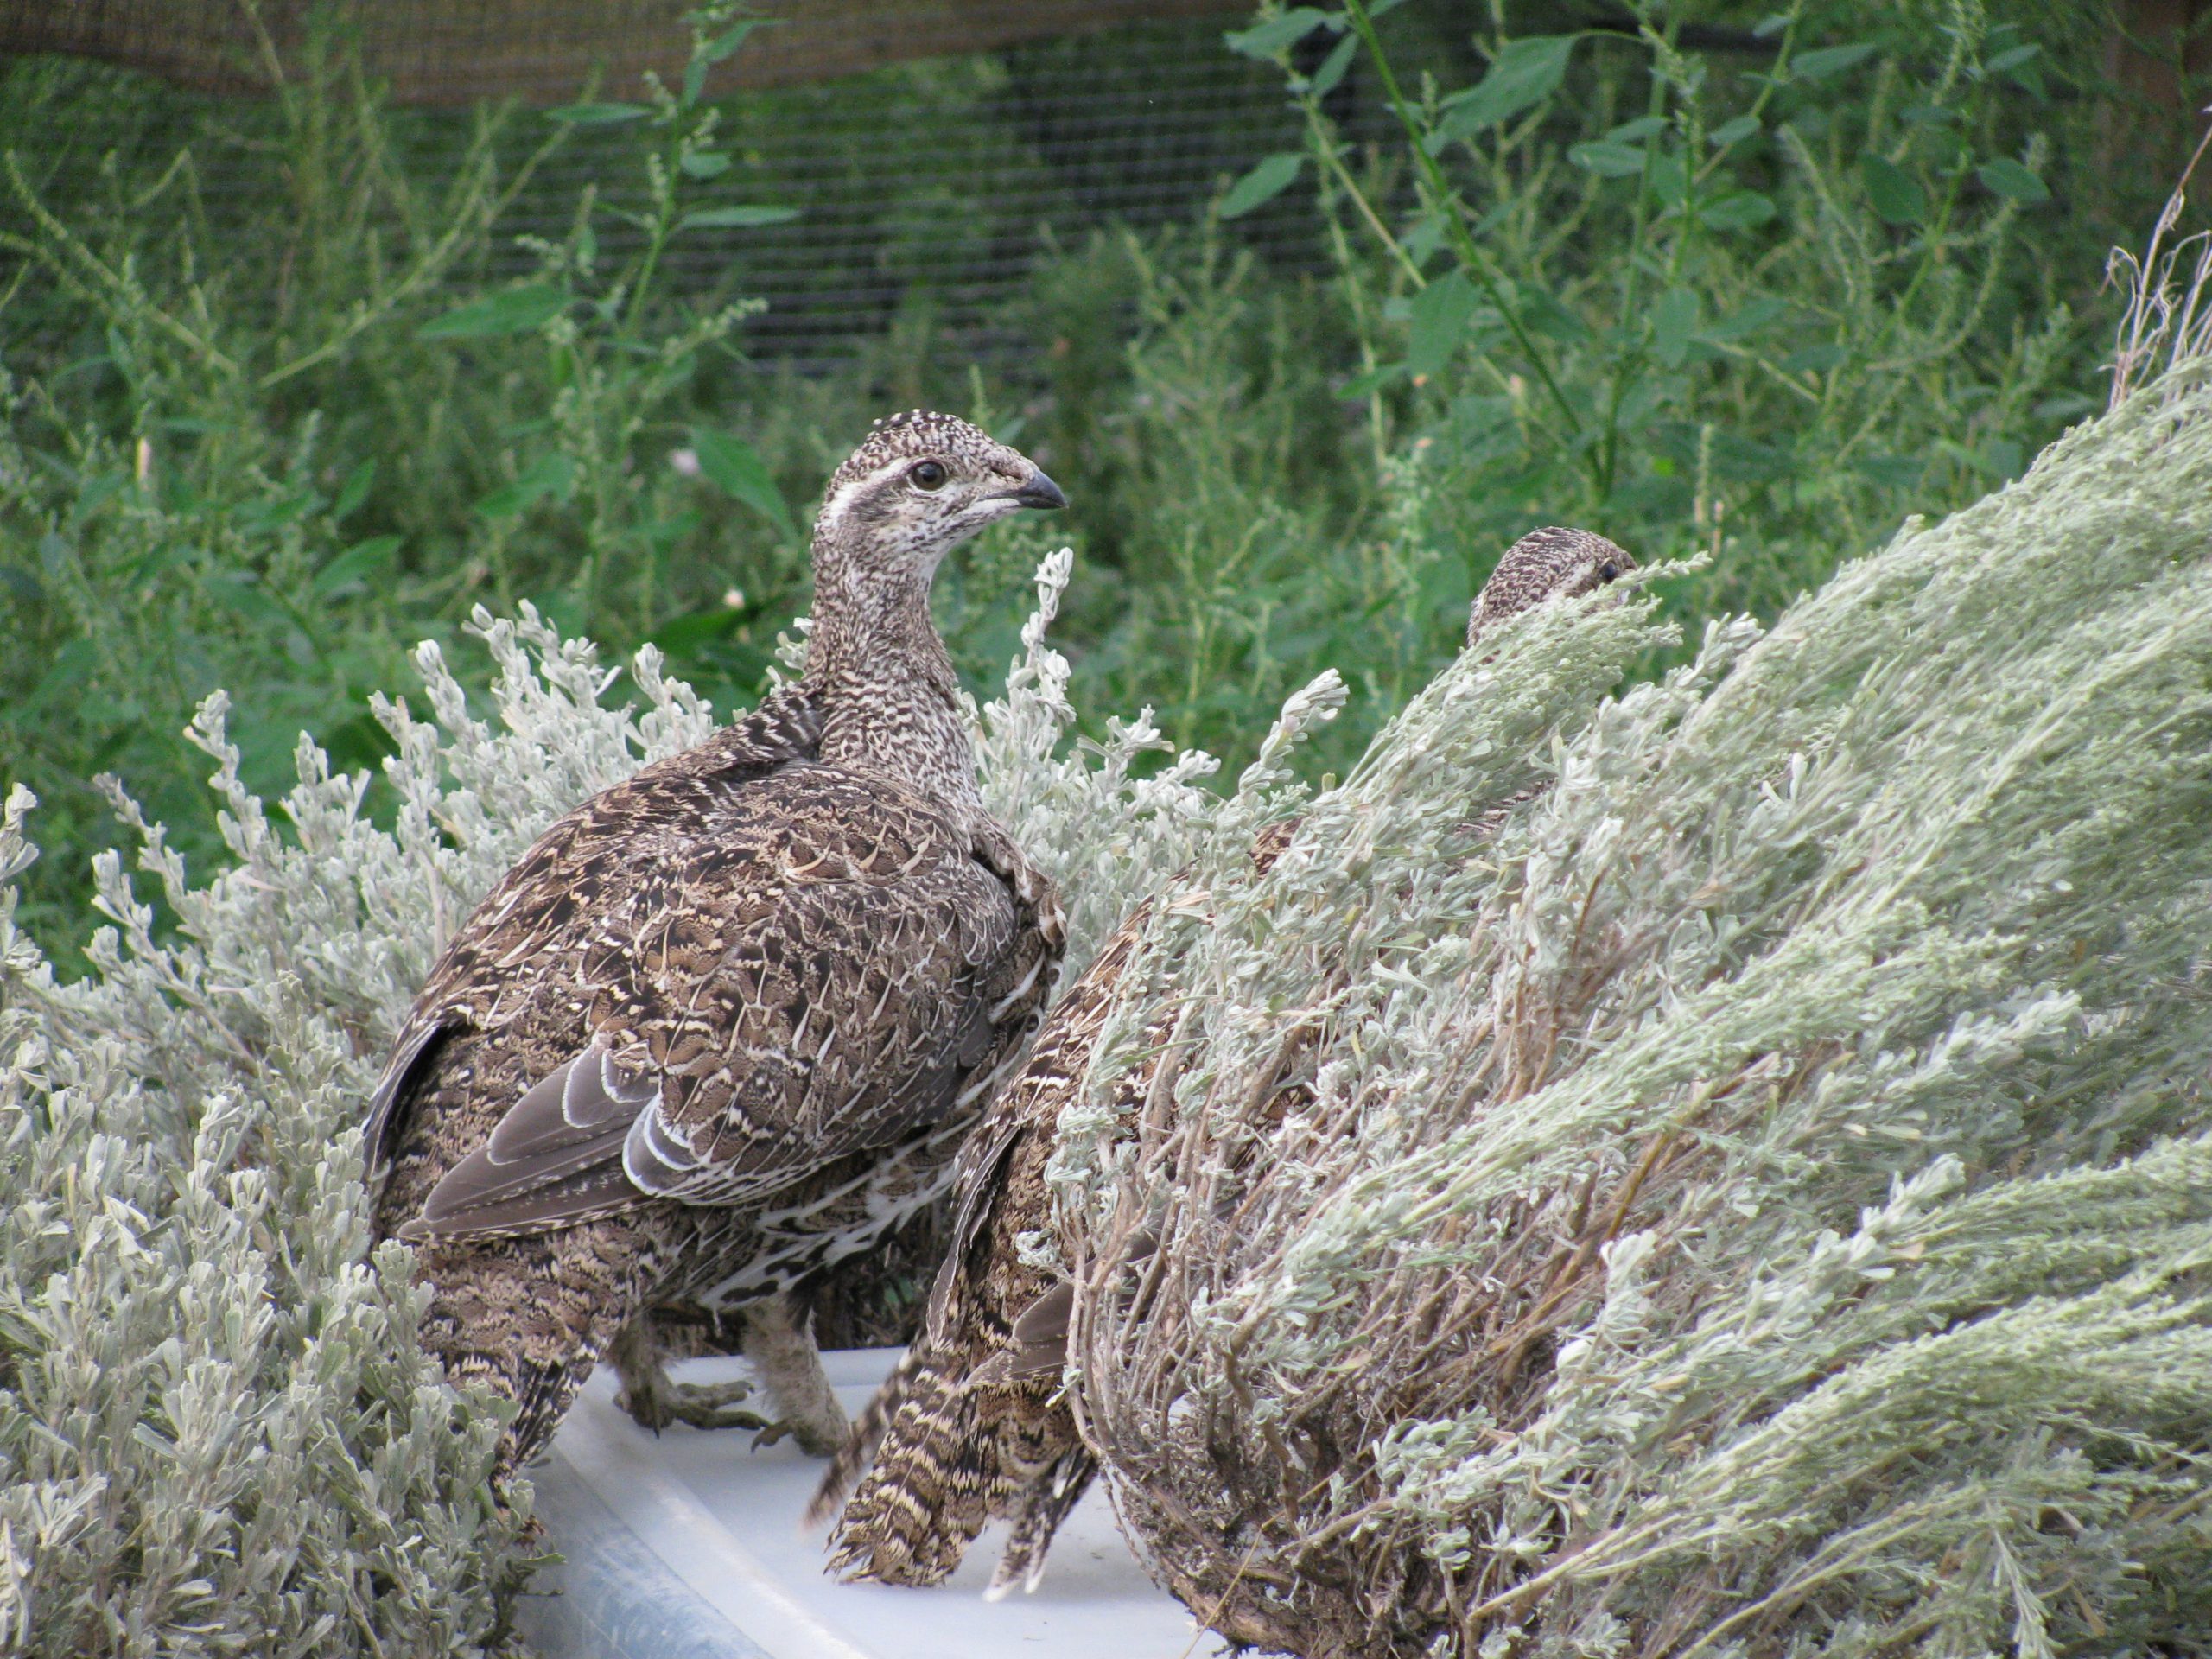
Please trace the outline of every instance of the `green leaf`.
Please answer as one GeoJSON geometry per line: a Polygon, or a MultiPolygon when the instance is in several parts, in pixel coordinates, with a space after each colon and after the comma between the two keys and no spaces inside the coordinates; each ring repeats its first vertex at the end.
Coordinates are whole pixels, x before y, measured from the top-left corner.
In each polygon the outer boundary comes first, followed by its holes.
{"type": "Polygon", "coordinates": [[[367,588],[372,574],[385,564],[402,545],[404,538],[395,534],[366,539],[334,557],[315,575],[310,587],[318,598],[327,599],[367,588]]]}
{"type": "Polygon", "coordinates": [[[1385,364],[1353,377],[1338,389],[1337,397],[1347,400],[1363,400],[1384,386],[1406,378],[1410,371],[1407,363],[1385,364]]]}
{"type": "Polygon", "coordinates": [[[1638,175],[1644,167],[1647,153],[1643,149],[1600,140],[1576,144],[1569,148],[1568,157],[1573,163],[1603,177],[1616,178],[1638,175]]]}
{"type": "Polygon", "coordinates": [[[0,564],[0,585],[14,592],[19,601],[28,607],[41,606],[45,601],[45,588],[35,575],[25,569],[13,564],[0,564]]]}
{"type": "Polygon", "coordinates": [[[785,21],[780,18],[757,17],[739,21],[706,47],[700,55],[704,61],[710,64],[721,61],[734,54],[751,34],[760,28],[772,26],[785,21]]]}
{"type": "Polygon", "coordinates": [[[1582,343],[1592,338],[1591,327],[1580,316],[1563,304],[1550,287],[1536,283],[1521,283],[1515,287],[1516,301],[1525,325],[1534,332],[1568,343],[1582,343]]]}
{"type": "Polygon", "coordinates": [[[1839,366],[1847,360],[1848,353],[1847,347],[1834,342],[1823,342],[1806,346],[1784,357],[1777,365],[1783,372],[1789,373],[1815,372],[1823,373],[1839,366]]]}
{"type": "Polygon", "coordinates": [[[1326,14],[1313,7],[1297,7],[1274,19],[1245,30],[1224,34],[1224,40],[1233,52],[1265,61],[1303,39],[1317,27],[1332,21],[1326,14]]]}
{"type": "Polygon", "coordinates": [[[587,102],[556,108],[547,111],[548,118],[570,125],[590,126],[618,124],[641,119],[652,114],[648,106],[626,102],[587,102]]]}
{"type": "Polygon", "coordinates": [[[1762,122],[1755,116],[1745,113],[1725,123],[1709,135],[1709,143],[1715,149],[1726,149],[1758,133],[1762,129],[1762,122]]]}
{"type": "Polygon", "coordinates": [[[1359,36],[1348,32],[1332,50],[1307,83],[1307,92],[1315,97],[1325,96],[1338,85],[1356,56],[1360,45],[1359,36]]]}
{"type": "Polygon", "coordinates": [[[1791,71],[1796,79],[1806,81],[1816,81],[1830,78],[1872,55],[1878,48],[1872,43],[1855,43],[1813,50],[1798,54],[1791,61],[1791,71]]]}
{"type": "Polygon", "coordinates": [[[732,164],[732,157],[726,152],[705,150],[691,152],[683,156],[680,164],[683,172],[692,178],[704,180],[717,177],[728,171],[732,164]]]}
{"type": "Polygon", "coordinates": [[[700,210],[685,214],[676,227],[678,232],[709,228],[761,226],[788,222],[798,217],[798,208],[758,205],[742,205],[700,210]]]}
{"type": "Polygon", "coordinates": [[[1736,339],[1767,327],[1788,315],[1789,308],[1784,302],[1770,298],[1763,298],[1750,302],[1732,315],[1717,319],[1702,332],[1705,339],[1715,340],[1736,339]]]}
{"type": "Polygon", "coordinates": [[[249,623],[271,627],[284,626],[290,620],[281,606],[264,590],[258,573],[249,569],[219,571],[208,576],[202,589],[207,596],[249,623]]]}
{"type": "Polygon", "coordinates": [[[1416,376],[1436,374],[1447,365],[1462,338],[1478,302],[1477,289],[1463,273],[1454,270],[1431,283],[1412,300],[1410,310],[1411,333],[1407,365],[1416,376]]]}
{"type": "Polygon", "coordinates": [[[1667,117],[1652,115],[1636,118],[1617,126],[1603,135],[1605,141],[1624,144],[1638,144],[1666,130],[1671,124],[1667,117]]]}
{"type": "Polygon", "coordinates": [[[1232,219],[1246,214],[1283,192],[1296,180],[1302,168],[1304,155],[1295,152],[1282,152],[1267,156],[1231,188],[1218,209],[1222,219],[1232,219]]]}
{"type": "Polygon", "coordinates": [[[377,464],[373,457],[362,462],[350,472],[341,486],[329,515],[334,523],[341,522],[359,508],[365,499],[373,480],[377,464]]]}
{"type": "Polygon", "coordinates": [[[1737,191],[1708,202],[1700,208],[1700,217],[1707,225],[1722,229],[1750,229],[1764,224],[1775,218],[1778,210],[1770,199],[1758,192],[1737,191]]]}
{"type": "Polygon", "coordinates": [[[1998,158],[1977,168],[1977,176],[1989,190],[2009,200],[2031,205],[2049,200],[2050,191],[2043,180],[2023,163],[2008,158],[1998,158]]]}
{"type": "Polygon", "coordinates": [[[801,540],[797,524],[766,467],[749,444],[743,440],[708,427],[694,426],[689,430],[692,448],[699,461],[701,474],[725,494],[747,505],[777,527],[792,543],[801,540]]]}
{"type": "Polygon", "coordinates": [[[474,510],[480,516],[494,520],[517,516],[549,495],[566,499],[575,486],[575,464],[569,457],[556,451],[542,456],[522,472],[514,481],[488,493],[475,504],[474,510]]]}
{"type": "Polygon", "coordinates": [[[1561,85],[1578,34],[1516,39],[1502,47],[1480,82],[1446,100],[1442,118],[1428,143],[1431,151],[1507,120],[1554,92],[1561,85]]]}
{"type": "Polygon", "coordinates": [[[1927,461],[1923,459],[1863,452],[1853,458],[1850,464],[1853,471],[1888,488],[1906,489],[1916,487],[1927,472],[1927,461]]]}
{"type": "Polygon", "coordinates": [[[1697,328],[1700,309],[1698,295],[1692,289],[1677,286],[1662,294],[1652,307],[1651,315],[1653,355],[1664,365],[1670,368],[1681,365],[1697,328]]]}
{"type": "Polygon", "coordinates": [[[99,653],[91,640],[80,637],[68,640],[57,654],[50,668],[22,701],[5,708],[8,714],[17,716],[39,712],[67,699],[73,704],[81,704],[87,687],[101,671],[99,653]]]}
{"type": "Polygon", "coordinates": [[[424,325],[417,333],[422,339],[478,338],[533,332],[560,314],[571,302],[571,296],[563,289],[550,284],[536,283],[486,296],[463,305],[424,325]]]}
{"type": "Polygon", "coordinates": [[[1910,173],[1876,154],[1862,154],[1859,165],[1870,201],[1878,215],[1887,224],[1902,226],[1920,223],[1926,213],[1926,197],[1919,183],[1910,173]]]}

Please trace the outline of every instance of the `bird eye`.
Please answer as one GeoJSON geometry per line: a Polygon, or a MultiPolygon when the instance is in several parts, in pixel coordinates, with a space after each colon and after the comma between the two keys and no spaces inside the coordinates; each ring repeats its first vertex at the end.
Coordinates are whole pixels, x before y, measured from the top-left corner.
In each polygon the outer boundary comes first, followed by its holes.
{"type": "Polygon", "coordinates": [[[911,468],[908,475],[911,481],[916,487],[925,491],[936,491],[946,482],[949,476],[948,469],[940,462],[931,460],[926,460],[918,463],[911,468]]]}
{"type": "Polygon", "coordinates": [[[1609,582],[1615,579],[1618,574],[1618,565],[1613,562],[1608,561],[1601,564],[1599,574],[1601,582],[1609,582]]]}

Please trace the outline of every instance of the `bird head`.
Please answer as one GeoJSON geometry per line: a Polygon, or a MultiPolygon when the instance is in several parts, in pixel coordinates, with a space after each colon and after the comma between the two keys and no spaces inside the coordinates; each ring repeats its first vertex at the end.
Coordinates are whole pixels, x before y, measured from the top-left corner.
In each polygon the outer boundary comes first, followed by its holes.
{"type": "Polygon", "coordinates": [[[926,583],[947,551],[985,527],[1021,508],[1056,509],[1067,505],[1063,491],[1029,459],[961,418],[917,410],[877,421],[866,440],[832,476],[816,526],[815,549],[839,555],[849,581],[915,575],[926,583]]]}
{"type": "Polygon", "coordinates": [[[1512,544],[1502,556],[1478,596],[1470,615],[1466,643],[1471,646],[1486,627],[1553,597],[1567,597],[1589,593],[1638,567],[1636,560],[1616,543],[1594,533],[1573,528],[1551,527],[1531,531],[1512,544]]]}

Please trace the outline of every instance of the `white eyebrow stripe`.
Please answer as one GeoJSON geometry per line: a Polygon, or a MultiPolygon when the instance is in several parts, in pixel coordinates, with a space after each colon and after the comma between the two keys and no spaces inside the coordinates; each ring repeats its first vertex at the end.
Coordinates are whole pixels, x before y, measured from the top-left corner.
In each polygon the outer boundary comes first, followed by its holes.
{"type": "Polygon", "coordinates": [[[867,474],[851,480],[841,486],[824,500],[818,517],[820,523],[835,523],[858,496],[912,465],[918,457],[896,457],[867,474]]]}

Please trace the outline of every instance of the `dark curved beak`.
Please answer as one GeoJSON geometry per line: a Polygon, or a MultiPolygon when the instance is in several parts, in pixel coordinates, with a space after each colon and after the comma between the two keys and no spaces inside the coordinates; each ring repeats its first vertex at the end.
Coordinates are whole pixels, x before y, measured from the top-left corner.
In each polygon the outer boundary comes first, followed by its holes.
{"type": "Polygon", "coordinates": [[[1043,510],[1055,510],[1065,507],[1068,504],[1065,493],[1057,484],[1040,470],[1033,470],[1028,480],[1009,497],[1020,506],[1043,510]]]}

